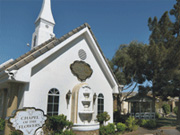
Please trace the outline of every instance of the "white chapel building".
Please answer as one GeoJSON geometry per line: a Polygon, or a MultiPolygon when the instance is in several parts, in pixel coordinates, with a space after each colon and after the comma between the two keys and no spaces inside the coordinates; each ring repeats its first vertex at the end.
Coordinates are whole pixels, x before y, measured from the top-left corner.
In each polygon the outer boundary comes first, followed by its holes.
{"type": "Polygon", "coordinates": [[[24,107],[35,107],[43,110],[46,115],[57,115],[62,114],[66,115],[68,120],[72,121],[74,124],[73,130],[85,131],[91,130],[95,130],[99,128],[96,118],[97,114],[107,111],[110,116],[109,122],[113,123],[113,93],[118,93],[119,86],[117,81],[111,70],[89,25],[86,23],[76,28],[60,38],[56,38],[53,32],[55,22],[51,10],[51,0],[43,0],[42,9],[35,23],[35,32],[33,33],[32,40],[31,50],[14,60],[7,61],[6,63],[0,65],[0,117],[3,118],[10,116],[13,111],[17,109],[21,109],[24,107]]]}

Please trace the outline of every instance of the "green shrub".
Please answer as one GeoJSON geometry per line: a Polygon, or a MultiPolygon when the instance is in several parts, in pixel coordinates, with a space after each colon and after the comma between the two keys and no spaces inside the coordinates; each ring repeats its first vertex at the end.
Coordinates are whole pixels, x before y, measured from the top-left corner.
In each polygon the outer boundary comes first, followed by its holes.
{"type": "Polygon", "coordinates": [[[158,119],[162,116],[157,112],[155,114],[155,118],[158,119]]]}
{"type": "Polygon", "coordinates": [[[75,135],[75,132],[74,134],[72,130],[65,130],[64,132],[59,135],[75,135]]]}
{"type": "Polygon", "coordinates": [[[153,129],[157,127],[157,122],[154,120],[149,120],[141,119],[139,120],[138,121],[138,125],[142,127],[148,128],[149,129],[153,129]]]}
{"type": "Polygon", "coordinates": [[[23,135],[21,132],[17,131],[11,131],[11,134],[9,135],[23,135]]]}
{"type": "Polygon", "coordinates": [[[127,119],[128,119],[130,115],[121,115],[119,119],[120,122],[125,123],[127,119]]]}
{"type": "Polygon", "coordinates": [[[170,105],[168,104],[163,104],[162,108],[165,114],[169,114],[170,112],[170,105]]]}
{"type": "Polygon", "coordinates": [[[101,127],[102,126],[104,122],[108,121],[110,119],[110,115],[106,112],[104,112],[99,114],[95,117],[97,117],[97,121],[100,122],[101,127]]]}
{"type": "Polygon", "coordinates": [[[5,127],[5,119],[4,121],[1,117],[0,120],[0,131],[3,131],[5,127]]]}
{"type": "Polygon", "coordinates": [[[141,120],[137,120],[139,121],[137,122],[139,126],[144,127],[149,129],[153,129],[157,127],[157,122],[155,120],[151,120],[139,119],[141,120]]]}
{"type": "Polygon", "coordinates": [[[178,114],[178,107],[176,106],[173,110],[173,111],[177,116],[178,114]]]}
{"type": "Polygon", "coordinates": [[[111,123],[110,123],[106,126],[101,126],[99,130],[100,135],[114,135],[115,133],[115,125],[111,123]]]}
{"type": "Polygon", "coordinates": [[[143,119],[142,120],[140,126],[144,127],[147,123],[147,120],[143,119]]]}
{"type": "Polygon", "coordinates": [[[129,131],[133,131],[137,130],[138,126],[139,125],[136,125],[137,122],[135,118],[130,116],[126,121],[127,130],[129,131]]]}
{"type": "Polygon", "coordinates": [[[114,111],[113,114],[114,122],[121,122],[119,121],[120,115],[119,111],[114,111]]]}
{"type": "Polygon", "coordinates": [[[144,127],[149,129],[153,129],[157,127],[157,124],[155,120],[147,120],[146,125],[145,123],[144,127]]]}
{"type": "Polygon", "coordinates": [[[139,126],[138,125],[135,125],[132,127],[132,131],[136,131],[137,130],[139,126]]]}
{"type": "Polygon", "coordinates": [[[143,119],[139,119],[138,121],[138,125],[141,127],[145,127],[146,124],[148,120],[143,119]]]}
{"type": "Polygon", "coordinates": [[[125,124],[123,123],[117,123],[116,127],[118,132],[124,132],[126,129],[127,128],[125,124]]]}
{"type": "Polygon", "coordinates": [[[114,121],[114,122],[119,123],[117,122],[125,123],[125,122],[128,118],[130,115],[128,114],[124,115],[119,113],[119,111],[114,111],[113,115],[114,121]]]}
{"type": "Polygon", "coordinates": [[[71,128],[73,124],[72,122],[68,121],[66,116],[62,114],[61,115],[55,116],[49,116],[45,124],[45,127],[42,129],[46,132],[44,133],[50,133],[57,134],[55,133],[62,134],[63,132],[64,129],[66,132],[69,132],[65,130],[67,130],[71,128]]]}

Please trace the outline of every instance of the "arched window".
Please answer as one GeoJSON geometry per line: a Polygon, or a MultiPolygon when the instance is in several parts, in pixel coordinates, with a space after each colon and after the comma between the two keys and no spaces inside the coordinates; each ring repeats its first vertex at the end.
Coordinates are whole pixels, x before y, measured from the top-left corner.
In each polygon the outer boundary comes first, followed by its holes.
{"type": "Polygon", "coordinates": [[[47,111],[47,115],[51,116],[56,115],[58,115],[59,105],[59,97],[60,95],[58,90],[54,88],[50,90],[48,94],[48,102],[47,111]]]}
{"type": "Polygon", "coordinates": [[[99,94],[98,97],[98,114],[105,112],[104,111],[104,98],[103,94],[99,94]]]}

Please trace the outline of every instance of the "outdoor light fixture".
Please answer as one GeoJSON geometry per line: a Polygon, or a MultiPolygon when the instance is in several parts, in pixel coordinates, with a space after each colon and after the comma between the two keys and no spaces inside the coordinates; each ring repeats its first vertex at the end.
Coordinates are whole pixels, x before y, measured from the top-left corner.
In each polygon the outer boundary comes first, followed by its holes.
{"type": "Polygon", "coordinates": [[[69,100],[71,96],[71,94],[72,94],[70,90],[69,90],[67,94],[66,95],[66,99],[69,100]]]}

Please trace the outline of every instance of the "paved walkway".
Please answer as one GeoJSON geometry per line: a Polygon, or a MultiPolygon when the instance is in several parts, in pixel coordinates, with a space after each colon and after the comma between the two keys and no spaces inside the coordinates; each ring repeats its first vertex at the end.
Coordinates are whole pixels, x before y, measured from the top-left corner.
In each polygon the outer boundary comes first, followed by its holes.
{"type": "Polygon", "coordinates": [[[180,132],[179,131],[174,128],[176,127],[165,127],[154,130],[150,130],[140,127],[139,127],[137,131],[126,133],[122,135],[180,135],[180,132]]]}
{"type": "Polygon", "coordinates": [[[161,129],[163,130],[165,135],[180,135],[180,132],[174,128],[175,129],[161,129]]]}

